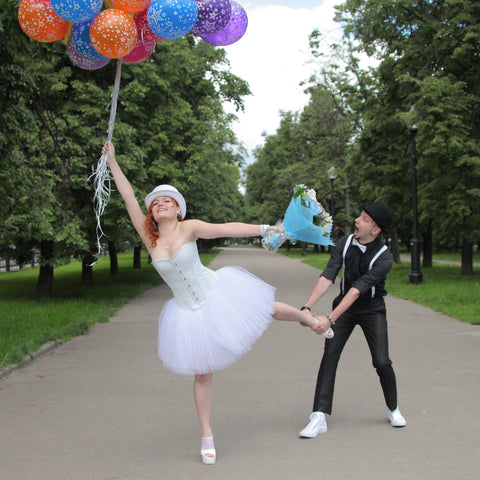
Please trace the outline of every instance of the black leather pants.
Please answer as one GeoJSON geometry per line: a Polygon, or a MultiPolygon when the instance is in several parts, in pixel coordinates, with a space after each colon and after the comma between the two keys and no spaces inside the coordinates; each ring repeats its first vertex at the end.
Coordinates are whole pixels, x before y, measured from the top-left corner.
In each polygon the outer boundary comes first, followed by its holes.
{"type": "Polygon", "coordinates": [[[397,392],[395,375],[388,351],[388,338],[385,306],[382,298],[381,302],[374,301],[374,305],[361,307],[352,312],[349,310],[338,319],[334,327],[334,338],[325,340],[324,352],[317,379],[313,410],[331,414],[332,408],[335,378],[338,364],[343,349],[355,326],[359,325],[362,329],[368,344],[371,353],[373,365],[378,374],[387,407],[393,411],[397,406],[397,392]]]}

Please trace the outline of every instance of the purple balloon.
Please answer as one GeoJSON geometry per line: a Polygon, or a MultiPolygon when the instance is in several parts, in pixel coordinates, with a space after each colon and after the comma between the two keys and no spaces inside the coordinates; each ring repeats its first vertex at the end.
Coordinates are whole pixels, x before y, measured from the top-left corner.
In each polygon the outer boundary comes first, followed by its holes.
{"type": "Polygon", "coordinates": [[[67,44],[67,52],[70,59],[75,65],[83,69],[88,70],[96,70],[101,68],[108,64],[111,59],[106,57],[106,60],[91,60],[79,54],[75,49],[70,38],[67,44]]]}
{"type": "Polygon", "coordinates": [[[230,0],[196,0],[198,8],[198,16],[197,21],[190,32],[191,33],[198,36],[211,35],[221,31],[226,27],[231,16],[232,8],[230,0]]]}
{"type": "Polygon", "coordinates": [[[213,45],[220,46],[224,46],[232,44],[239,40],[244,34],[247,28],[248,22],[247,15],[243,7],[234,1],[231,1],[232,11],[230,19],[226,27],[216,34],[206,36],[202,36],[202,39],[213,45]]]}

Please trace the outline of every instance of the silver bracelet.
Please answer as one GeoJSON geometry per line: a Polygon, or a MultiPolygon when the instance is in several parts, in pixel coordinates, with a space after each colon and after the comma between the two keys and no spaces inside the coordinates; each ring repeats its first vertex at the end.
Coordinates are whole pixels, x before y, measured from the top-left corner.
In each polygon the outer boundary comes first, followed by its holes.
{"type": "Polygon", "coordinates": [[[329,314],[327,314],[325,315],[330,322],[333,327],[335,325],[335,321],[333,320],[329,314]]]}
{"type": "Polygon", "coordinates": [[[271,225],[266,224],[262,224],[261,226],[260,224],[260,234],[263,238],[266,235],[269,230],[270,226],[271,225]]]}

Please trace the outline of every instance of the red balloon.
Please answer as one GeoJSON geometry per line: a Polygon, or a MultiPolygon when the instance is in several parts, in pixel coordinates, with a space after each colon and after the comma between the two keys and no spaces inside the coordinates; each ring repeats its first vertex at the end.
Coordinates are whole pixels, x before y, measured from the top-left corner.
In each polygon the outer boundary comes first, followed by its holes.
{"type": "Polygon", "coordinates": [[[61,18],[53,9],[49,0],[23,0],[20,5],[18,11],[18,17],[19,23],[23,31],[31,38],[37,41],[44,42],[53,42],[64,38],[68,30],[69,22],[61,18]]]}
{"type": "Polygon", "coordinates": [[[144,10],[149,6],[150,0],[112,0],[112,3],[115,8],[122,10],[128,13],[135,13],[144,10]]]}
{"type": "Polygon", "coordinates": [[[119,58],[123,57],[132,51],[136,44],[137,38],[137,30],[136,25],[132,17],[122,10],[116,9],[106,9],[98,14],[92,22],[90,29],[90,39],[95,49],[104,56],[110,58],[119,58]]]}
{"type": "Polygon", "coordinates": [[[156,42],[145,42],[138,40],[136,45],[134,49],[127,55],[123,57],[123,60],[128,63],[139,63],[145,60],[150,57],[154,50],[156,42]]]}

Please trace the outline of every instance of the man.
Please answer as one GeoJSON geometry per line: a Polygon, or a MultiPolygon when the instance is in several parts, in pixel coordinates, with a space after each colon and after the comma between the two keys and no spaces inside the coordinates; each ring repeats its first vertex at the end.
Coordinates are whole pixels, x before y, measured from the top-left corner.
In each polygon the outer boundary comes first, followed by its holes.
{"type": "Polygon", "coordinates": [[[334,337],[325,341],[325,348],[317,379],[313,409],[308,425],[300,433],[300,437],[313,438],[327,431],[326,414],[331,414],[336,370],[343,349],[356,324],[362,328],[371,353],[373,364],[378,374],[388,410],[388,414],[391,425],[395,427],[402,427],[407,424],[397,405],[397,394],[395,374],[389,357],[386,312],[384,297],[387,293],[385,289],[385,279],[393,264],[393,257],[379,237],[382,231],[386,230],[392,220],[392,216],[386,206],[380,202],[375,202],[363,208],[360,215],[355,221],[355,230],[353,235],[343,237],[332,250],[331,257],[326,268],[323,272],[302,309],[311,309],[333,284],[338,273],[343,267],[343,275],[340,294],[333,302],[333,312],[324,316],[318,316],[317,332],[322,333],[330,327],[334,330],[334,337]]]}

